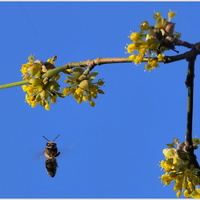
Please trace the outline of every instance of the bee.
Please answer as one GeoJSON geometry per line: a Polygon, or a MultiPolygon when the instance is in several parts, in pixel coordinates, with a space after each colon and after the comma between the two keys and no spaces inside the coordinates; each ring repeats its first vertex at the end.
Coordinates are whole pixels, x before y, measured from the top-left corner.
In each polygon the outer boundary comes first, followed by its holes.
{"type": "Polygon", "coordinates": [[[53,177],[55,176],[58,165],[57,162],[56,157],[60,155],[60,152],[58,152],[57,145],[54,141],[61,135],[58,135],[53,141],[49,141],[45,136],[43,136],[48,142],[46,143],[46,147],[44,151],[44,154],[46,158],[45,161],[45,165],[47,172],[49,175],[49,176],[53,177]]]}

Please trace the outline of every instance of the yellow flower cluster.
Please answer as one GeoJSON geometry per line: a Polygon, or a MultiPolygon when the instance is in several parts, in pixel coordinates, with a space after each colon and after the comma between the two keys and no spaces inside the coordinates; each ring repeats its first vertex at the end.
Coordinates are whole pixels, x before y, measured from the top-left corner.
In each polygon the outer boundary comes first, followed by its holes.
{"type": "Polygon", "coordinates": [[[61,93],[57,91],[61,90],[59,88],[60,86],[57,81],[60,77],[59,73],[55,75],[49,79],[47,78],[42,78],[42,75],[49,70],[55,68],[54,63],[56,59],[56,57],[51,58],[46,61],[48,62],[43,62],[39,60],[35,60],[34,56],[29,56],[28,59],[28,63],[22,65],[21,72],[23,75],[23,79],[28,80],[28,85],[23,85],[22,88],[24,92],[26,92],[25,100],[31,107],[35,107],[38,103],[42,106],[47,110],[51,109],[50,108],[50,103],[54,103],[57,101],[57,97],[63,97],[65,96],[61,93]]]}
{"type": "MultiPolygon", "coordinates": [[[[200,198],[200,189],[196,187],[200,184],[200,169],[196,168],[192,165],[188,166],[188,159],[187,155],[183,155],[188,153],[183,151],[185,144],[185,143],[178,144],[178,139],[174,139],[174,141],[172,144],[168,144],[168,148],[164,149],[163,152],[164,155],[166,160],[162,160],[159,165],[162,167],[165,172],[165,174],[164,174],[160,177],[163,184],[168,185],[174,181],[175,183],[173,188],[176,193],[176,196],[179,197],[182,195],[187,198],[200,198]],[[175,145],[177,145],[177,148],[174,148],[175,145]]],[[[193,139],[193,143],[194,149],[198,149],[197,148],[200,143],[200,141],[198,138],[194,138],[196,139],[193,139]]]]}
{"type": "Polygon", "coordinates": [[[104,91],[100,89],[100,85],[101,87],[104,83],[105,82],[101,79],[100,79],[96,82],[92,82],[96,77],[98,74],[98,72],[85,73],[84,69],[80,67],[77,67],[72,71],[65,81],[67,83],[71,86],[69,87],[65,87],[63,90],[63,94],[66,96],[72,95],[77,101],[79,103],[85,102],[89,101],[89,103],[93,108],[95,105],[95,103],[93,99],[96,99],[98,96],[98,94],[104,94],[104,91]]]}
{"type": "Polygon", "coordinates": [[[126,49],[128,53],[133,55],[129,55],[129,59],[133,61],[135,64],[139,64],[144,61],[143,60],[144,56],[148,57],[147,65],[146,63],[145,68],[147,70],[152,70],[159,66],[159,62],[162,62],[164,57],[164,51],[167,50],[173,49],[174,51],[174,46],[168,41],[169,37],[172,38],[178,38],[180,37],[180,33],[174,32],[175,23],[170,22],[171,18],[175,16],[175,12],[170,11],[168,14],[168,20],[163,18],[160,13],[155,13],[153,17],[156,21],[155,25],[154,26],[150,26],[148,21],[145,21],[141,23],[139,32],[135,32],[131,33],[129,37],[132,43],[127,46],[126,49]],[[156,57],[157,58],[152,58],[152,57],[155,53],[156,57]]]}

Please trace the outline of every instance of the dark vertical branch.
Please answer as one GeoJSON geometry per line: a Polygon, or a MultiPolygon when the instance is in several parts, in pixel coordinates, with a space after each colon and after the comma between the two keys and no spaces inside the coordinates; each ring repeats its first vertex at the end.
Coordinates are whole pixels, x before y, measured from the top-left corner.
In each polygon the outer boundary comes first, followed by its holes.
{"type": "MultiPolygon", "coordinates": [[[[189,169],[193,164],[196,168],[200,168],[198,163],[196,155],[194,153],[193,143],[192,138],[192,134],[193,116],[193,104],[194,86],[194,73],[196,54],[195,56],[191,56],[189,60],[188,58],[188,68],[187,77],[185,83],[188,89],[188,93],[187,112],[187,125],[186,136],[185,147],[186,153],[187,151],[189,155],[188,158],[188,165],[189,169]]],[[[198,176],[200,175],[199,173],[198,176]]]]}
{"type": "Polygon", "coordinates": [[[193,116],[193,101],[194,85],[194,67],[195,59],[191,59],[188,64],[188,71],[187,75],[186,82],[185,82],[188,89],[188,94],[187,111],[187,123],[186,140],[188,146],[189,144],[189,146],[193,144],[192,141],[192,132],[193,116]]]}

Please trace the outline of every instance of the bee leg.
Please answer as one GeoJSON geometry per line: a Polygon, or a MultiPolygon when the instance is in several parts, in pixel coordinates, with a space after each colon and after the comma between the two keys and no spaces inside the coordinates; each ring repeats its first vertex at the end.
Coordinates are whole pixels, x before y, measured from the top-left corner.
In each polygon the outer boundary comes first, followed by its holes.
{"type": "Polygon", "coordinates": [[[56,157],[60,155],[60,152],[59,152],[54,156],[56,157]]]}

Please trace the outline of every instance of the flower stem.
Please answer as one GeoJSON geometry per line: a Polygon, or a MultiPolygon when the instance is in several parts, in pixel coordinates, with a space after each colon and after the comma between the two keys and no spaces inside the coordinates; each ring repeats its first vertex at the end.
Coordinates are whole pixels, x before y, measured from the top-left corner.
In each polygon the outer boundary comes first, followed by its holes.
{"type": "Polygon", "coordinates": [[[17,86],[23,85],[28,83],[28,81],[21,81],[17,82],[7,84],[1,85],[0,84],[0,89],[3,89],[17,86]]]}
{"type": "MultiPolygon", "coordinates": [[[[43,74],[42,78],[49,77],[47,78],[51,78],[54,75],[61,72],[67,70],[65,69],[70,69],[76,67],[84,67],[88,65],[88,60],[84,61],[76,62],[70,62],[64,65],[48,71],[44,74],[43,74]]],[[[93,60],[94,66],[103,64],[118,63],[130,63],[133,61],[127,58],[129,57],[123,57],[121,58],[97,58],[93,60]]],[[[0,84],[0,89],[3,89],[18,86],[23,85],[28,83],[28,81],[21,81],[17,82],[7,84],[1,85],[0,84]]],[[[147,61],[146,57],[145,59],[144,57],[144,62],[147,61]]]]}

